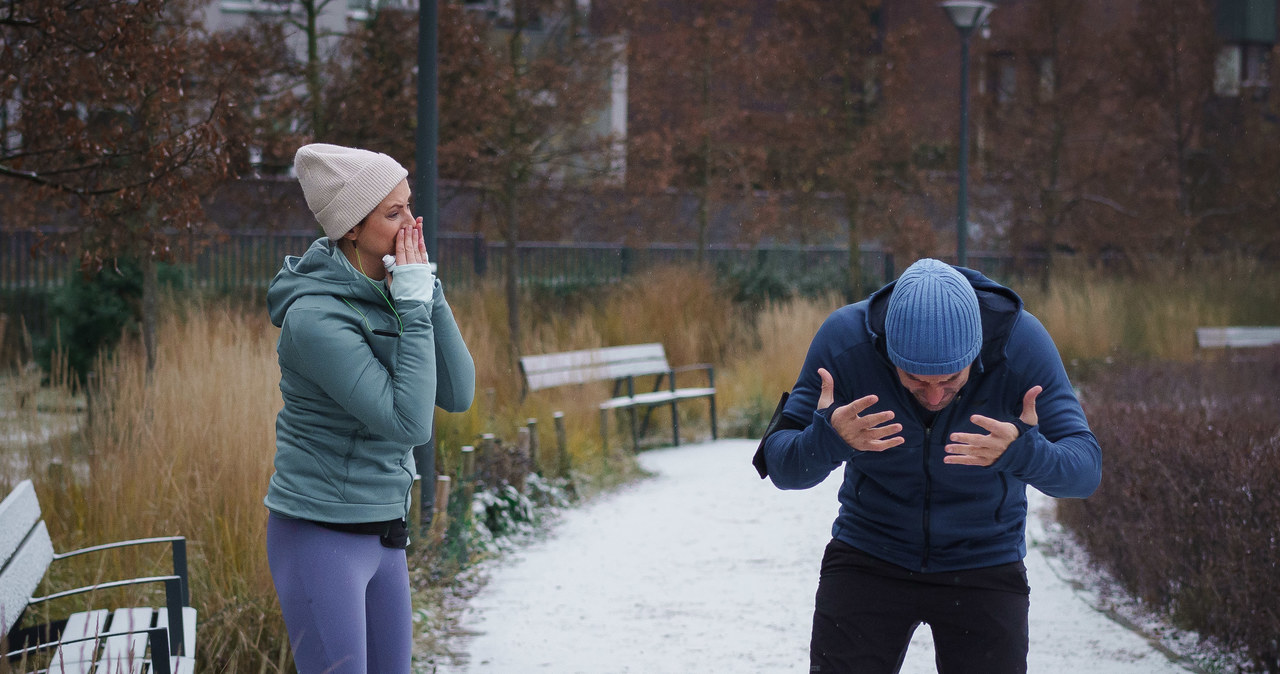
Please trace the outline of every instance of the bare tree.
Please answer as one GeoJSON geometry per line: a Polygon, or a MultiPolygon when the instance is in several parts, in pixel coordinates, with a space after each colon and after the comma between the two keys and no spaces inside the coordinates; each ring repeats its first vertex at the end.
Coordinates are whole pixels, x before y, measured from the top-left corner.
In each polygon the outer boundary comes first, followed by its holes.
{"type": "Polygon", "coordinates": [[[884,23],[881,0],[828,3],[817,0],[795,0],[780,10],[782,66],[773,71],[780,79],[776,89],[787,93],[788,115],[775,137],[787,139],[793,173],[788,180],[792,189],[829,191],[840,196],[846,221],[847,291],[851,297],[860,296],[865,287],[861,253],[862,243],[876,233],[893,233],[903,246],[918,247],[903,236],[918,231],[907,214],[906,201],[926,189],[918,167],[912,164],[913,131],[902,122],[911,118],[896,95],[899,82],[892,67],[895,59],[903,56],[916,33],[910,23],[896,26],[897,32],[891,36],[884,23]]]}
{"type": "Polygon", "coordinates": [[[984,159],[989,180],[1003,187],[1012,204],[1008,230],[1001,233],[1013,250],[1039,253],[1044,258],[1040,268],[1041,285],[1047,288],[1051,278],[1055,251],[1060,247],[1088,250],[1097,238],[1089,222],[1103,208],[1124,219],[1130,217],[1115,210],[1107,185],[1108,163],[1115,160],[1113,150],[1127,136],[1114,130],[1109,122],[1118,112],[1122,89],[1114,86],[1111,67],[1117,36],[1099,26],[1109,25],[1082,3],[1065,0],[1045,0],[1025,9],[1021,25],[1007,27],[1011,34],[996,41],[990,83],[983,104],[987,139],[984,159]]]}
{"type": "Polygon", "coordinates": [[[174,258],[176,233],[189,240],[209,229],[199,198],[228,175],[229,157],[224,125],[234,101],[227,89],[230,47],[205,38],[189,22],[189,6],[178,0],[79,0],[69,3],[46,0],[13,0],[0,13],[0,94],[9,120],[0,151],[0,179],[18,193],[12,203],[41,205],[14,215],[29,223],[56,217],[72,234],[52,243],[58,251],[79,255],[81,269],[93,273],[120,258],[136,258],[144,273],[143,332],[150,367],[155,365],[156,262],[174,258]]]}
{"type": "Polygon", "coordinates": [[[737,0],[698,0],[687,2],[646,0],[618,5],[609,25],[630,35],[629,90],[628,190],[644,198],[670,191],[688,194],[694,199],[694,234],[698,263],[703,264],[710,241],[713,211],[718,203],[749,198],[753,190],[762,187],[768,150],[757,121],[773,104],[767,98],[765,73],[776,62],[771,41],[765,39],[769,17],[757,14],[754,4],[737,0]]]}

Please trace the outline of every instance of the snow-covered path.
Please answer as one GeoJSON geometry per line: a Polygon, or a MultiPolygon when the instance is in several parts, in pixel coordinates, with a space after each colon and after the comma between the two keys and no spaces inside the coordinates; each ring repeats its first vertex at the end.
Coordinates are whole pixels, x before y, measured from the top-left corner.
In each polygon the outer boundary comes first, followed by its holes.
{"type": "MultiPolygon", "coordinates": [[[[457,662],[439,664],[439,672],[667,673],[702,672],[807,672],[807,644],[819,564],[837,508],[835,477],[807,491],[784,492],[759,479],[749,464],[756,442],[733,440],[645,452],[640,463],[657,476],[565,513],[547,538],[511,554],[488,568],[489,582],[470,603],[461,627],[471,634],[455,650],[468,654],[457,662]]],[[[1093,609],[1052,568],[1035,541],[1045,539],[1040,517],[1029,517],[1027,568],[1032,589],[1030,673],[1151,674],[1187,671],[1139,637],[1093,609]]],[[[918,628],[902,673],[934,672],[929,632],[918,628]]],[[[1032,510],[1052,507],[1052,500],[1033,491],[1032,510]]]]}

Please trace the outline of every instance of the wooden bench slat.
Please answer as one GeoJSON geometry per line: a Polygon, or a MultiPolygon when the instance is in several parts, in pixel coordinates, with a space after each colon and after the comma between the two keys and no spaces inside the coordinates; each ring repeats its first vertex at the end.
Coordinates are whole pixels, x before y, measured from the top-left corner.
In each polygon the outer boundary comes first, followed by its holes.
{"type": "Polygon", "coordinates": [[[521,361],[529,372],[539,372],[550,369],[558,369],[587,366],[596,363],[636,361],[666,361],[665,350],[661,343],[594,348],[548,354],[522,356],[521,361]]]}
{"type": "Polygon", "coordinates": [[[663,374],[670,371],[663,346],[659,343],[580,350],[553,354],[535,355],[522,357],[520,362],[529,390],[534,390],[635,376],[663,374]]]}
{"type": "MultiPolygon", "coordinates": [[[[49,674],[86,674],[94,665],[99,641],[84,641],[62,645],[55,651],[50,663],[49,674]]],[[[96,636],[105,631],[110,612],[107,608],[75,613],[70,616],[61,637],[67,640],[96,636]]]]}
{"type": "Polygon", "coordinates": [[[1196,329],[1197,343],[1201,348],[1222,348],[1226,347],[1239,348],[1262,347],[1280,345],[1280,327],[1266,326],[1227,326],[1223,327],[1202,327],[1196,329]]]}
{"type": "Polygon", "coordinates": [[[41,521],[31,531],[17,551],[8,561],[0,575],[0,624],[4,627],[2,634],[7,634],[16,623],[53,558],[54,552],[45,523],[41,521]]]}
{"type": "Polygon", "coordinates": [[[98,671],[116,674],[141,674],[145,660],[148,641],[148,635],[143,631],[151,627],[156,613],[153,609],[144,607],[116,609],[108,628],[108,635],[105,639],[102,656],[98,663],[98,671]]]}
{"type": "Polygon", "coordinates": [[[4,522],[4,527],[0,528],[0,568],[3,568],[21,544],[30,530],[40,518],[40,508],[32,482],[24,479],[0,503],[0,522],[4,522]]]}
{"type": "Polygon", "coordinates": [[[614,409],[628,407],[634,405],[648,406],[653,405],[658,405],[680,400],[711,396],[715,394],[715,389],[707,388],[698,388],[696,389],[678,389],[673,392],[668,390],[640,393],[633,396],[622,396],[611,399],[600,404],[600,409],[614,409]]]}
{"type": "MultiPolygon", "coordinates": [[[[171,657],[172,671],[176,674],[194,671],[194,659],[196,644],[197,610],[193,607],[183,607],[182,611],[183,619],[183,655],[171,657]]],[[[157,627],[168,628],[168,612],[162,609],[157,611],[157,627]]]]}

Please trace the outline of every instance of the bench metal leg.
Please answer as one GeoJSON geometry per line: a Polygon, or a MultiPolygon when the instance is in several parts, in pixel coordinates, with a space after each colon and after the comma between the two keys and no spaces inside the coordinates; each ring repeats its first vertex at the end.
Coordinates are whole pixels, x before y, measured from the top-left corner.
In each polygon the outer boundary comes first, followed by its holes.
{"type": "Polygon", "coordinates": [[[631,428],[633,439],[633,452],[638,454],[639,448],[638,412],[634,406],[629,408],[629,413],[631,428]]]}
{"type": "Polygon", "coordinates": [[[676,401],[673,400],[670,405],[672,421],[673,437],[673,446],[679,446],[680,442],[679,437],[679,423],[677,405],[676,401]]]}
{"type": "Polygon", "coordinates": [[[608,428],[608,409],[600,409],[600,428],[602,447],[602,457],[607,465],[609,453],[608,428]]]}
{"type": "Polygon", "coordinates": [[[709,396],[710,412],[711,436],[713,440],[718,439],[717,428],[715,395],[709,396]]]}

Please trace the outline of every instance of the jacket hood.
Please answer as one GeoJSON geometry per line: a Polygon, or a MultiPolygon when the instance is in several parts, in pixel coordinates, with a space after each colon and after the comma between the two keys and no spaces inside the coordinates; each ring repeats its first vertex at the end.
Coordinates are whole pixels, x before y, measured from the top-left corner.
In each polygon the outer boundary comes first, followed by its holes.
{"type": "MultiPolygon", "coordinates": [[[[993,281],[977,270],[952,265],[971,283],[977,296],[981,313],[983,336],[983,346],[979,355],[980,367],[985,368],[1004,359],[1008,334],[1018,319],[1023,308],[1023,301],[1014,291],[993,281]]],[[[866,315],[867,329],[872,336],[878,351],[885,354],[884,333],[888,301],[896,284],[896,279],[871,295],[866,315]]]]}
{"type": "Polygon", "coordinates": [[[343,254],[329,238],[320,238],[314,242],[302,256],[286,256],[282,267],[272,280],[267,293],[267,307],[273,325],[280,328],[289,309],[301,297],[312,295],[325,295],[379,303],[384,302],[374,284],[382,284],[362,278],[337,257],[343,254]]]}

